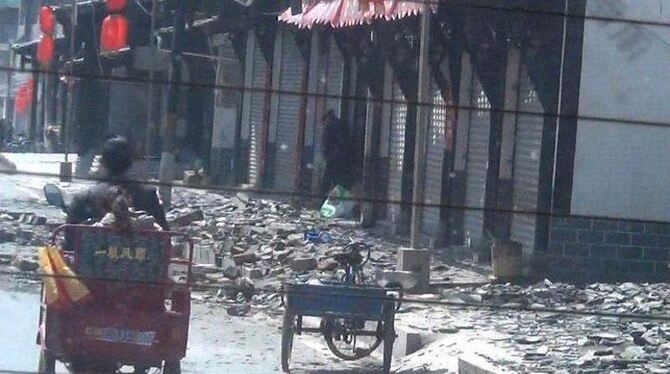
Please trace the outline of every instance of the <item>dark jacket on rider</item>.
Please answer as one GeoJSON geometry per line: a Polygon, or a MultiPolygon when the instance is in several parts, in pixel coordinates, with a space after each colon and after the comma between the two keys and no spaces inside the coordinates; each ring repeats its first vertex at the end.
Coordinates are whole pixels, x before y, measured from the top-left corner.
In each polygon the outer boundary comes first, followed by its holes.
{"type": "Polygon", "coordinates": [[[120,187],[128,194],[132,202],[132,207],[137,211],[144,211],[155,218],[157,224],[164,230],[169,230],[169,226],[167,222],[164,210],[159,200],[155,189],[137,183],[119,179],[102,182],[86,190],[75,195],[68,209],[67,216],[67,223],[72,224],[80,224],[86,222],[89,218],[99,222],[107,213],[96,208],[101,205],[103,199],[107,199],[107,194],[110,188],[115,186],[120,187]]]}
{"type": "Polygon", "coordinates": [[[125,138],[117,137],[106,141],[103,145],[101,155],[101,163],[107,174],[107,180],[96,185],[76,195],[68,208],[68,214],[67,223],[74,224],[81,224],[90,219],[97,221],[103,218],[107,212],[99,208],[105,205],[105,200],[109,197],[108,193],[111,187],[120,187],[131,200],[131,206],[137,211],[143,211],[155,218],[157,224],[165,230],[169,230],[164,210],[158,198],[156,189],[145,186],[137,182],[128,181],[127,173],[132,164],[132,148],[125,138]]]}

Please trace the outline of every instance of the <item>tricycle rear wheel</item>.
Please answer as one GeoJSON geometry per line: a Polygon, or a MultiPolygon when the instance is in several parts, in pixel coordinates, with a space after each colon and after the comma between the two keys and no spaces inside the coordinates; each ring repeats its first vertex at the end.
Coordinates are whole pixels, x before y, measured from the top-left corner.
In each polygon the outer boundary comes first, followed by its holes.
{"type": "Polygon", "coordinates": [[[377,335],[365,335],[361,333],[365,331],[365,325],[366,321],[357,321],[340,318],[324,317],[321,323],[321,330],[328,347],[333,354],[343,360],[352,361],[368,356],[379,347],[382,341],[382,323],[378,321],[376,327],[377,335]],[[358,326],[359,322],[363,325],[358,326]]]}
{"type": "Polygon", "coordinates": [[[289,368],[292,350],[292,345],[296,328],[295,323],[295,314],[291,313],[285,308],[283,316],[282,333],[281,354],[281,358],[282,370],[285,372],[289,372],[289,368]]]}
{"type": "Polygon", "coordinates": [[[55,374],[55,368],[56,360],[53,356],[48,353],[43,349],[40,352],[38,368],[38,373],[49,374],[55,374]]]}

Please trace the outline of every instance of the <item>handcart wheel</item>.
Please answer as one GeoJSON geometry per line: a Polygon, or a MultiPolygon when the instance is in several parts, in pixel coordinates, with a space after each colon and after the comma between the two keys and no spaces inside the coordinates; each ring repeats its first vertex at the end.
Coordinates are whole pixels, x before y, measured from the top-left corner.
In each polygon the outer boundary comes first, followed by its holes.
{"type": "Polygon", "coordinates": [[[163,367],[162,374],[180,374],[181,370],[180,361],[165,361],[163,367]]]}
{"type": "Polygon", "coordinates": [[[393,347],[396,336],[394,326],[394,317],[393,313],[389,313],[391,314],[385,318],[384,325],[384,332],[383,365],[383,373],[386,374],[390,373],[392,358],[393,347]]]}
{"type": "Polygon", "coordinates": [[[289,366],[291,357],[293,340],[296,328],[295,323],[295,315],[286,309],[285,309],[283,314],[282,335],[281,354],[281,358],[282,370],[285,372],[289,372],[289,366]]]}
{"type": "Polygon", "coordinates": [[[365,330],[365,321],[357,322],[347,319],[326,317],[322,319],[321,328],[323,335],[328,347],[333,354],[342,360],[353,361],[370,355],[382,342],[381,330],[382,326],[381,322],[377,322],[375,329],[370,331],[376,331],[379,333],[375,336],[365,335],[360,334],[365,330]],[[357,325],[362,322],[361,326],[357,325]]]}
{"type": "Polygon", "coordinates": [[[39,373],[50,374],[55,374],[55,365],[56,361],[54,357],[49,354],[43,349],[40,352],[38,371],[39,373]]]}

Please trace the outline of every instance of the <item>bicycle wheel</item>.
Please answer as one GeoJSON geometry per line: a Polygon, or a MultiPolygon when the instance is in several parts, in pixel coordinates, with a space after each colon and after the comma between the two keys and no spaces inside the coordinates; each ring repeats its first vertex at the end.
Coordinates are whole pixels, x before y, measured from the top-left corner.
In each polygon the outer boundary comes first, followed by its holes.
{"type": "Polygon", "coordinates": [[[292,345],[294,337],[296,325],[295,324],[295,315],[286,309],[285,308],[283,316],[282,332],[281,353],[281,358],[282,370],[285,372],[289,372],[289,368],[292,350],[292,345]]]}
{"type": "Polygon", "coordinates": [[[354,321],[340,318],[323,318],[321,324],[321,328],[323,335],[328,347],[333,354],[341,359],[350,361],[359,359],[370,355],[382,342],[382,324],[379,322],[354,321]],[[366,325],[371,325],[376,323],[373,330],[365,330],[366,325]],[[375,330],[375,335],[362,335],[363,331],[369,332],[375,330]]]}

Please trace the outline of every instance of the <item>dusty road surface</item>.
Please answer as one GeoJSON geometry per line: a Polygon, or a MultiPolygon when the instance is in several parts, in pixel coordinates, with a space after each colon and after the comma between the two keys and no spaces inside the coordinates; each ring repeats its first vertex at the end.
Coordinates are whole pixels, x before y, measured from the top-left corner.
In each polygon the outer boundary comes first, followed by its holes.
{"type": "MultiPolygon", "coordinates": [[[[193,306],[187,355],[183,362],[183,373],[280,373],[280,341],[281,337],[280,324],[277,320],[260,313],[247,317],[229,317],[224,309],[195,302],[193,306]]],[[[35,285],[0,290],[0,353],[0,371],[13,371],[36,372],[40,348],[34,343],[38,320],[39,296],[35,285]]],[[[340,362],[332,357],[318,339],[310,337],[301,337],[296,340],[293,353],[294,361],[292,373],[343,373],[376,372],[377,366],[375,360],[368,360],[351,364],[340,362]]],[[[59,365],[58,373],[67,373],[66,367],[59,365]]],[[[7,277],[1,277],[4,284],[8,281],[7,277]]]]}
{"type": "MultiPolygon", "coordinates": [[[[280,372],[281,317],[252,312],[247,317],[232,317],[227,314],[225,306],[194,301],[193,305],[187,355],[182,364],[183,373],[271,373],[280,372]]],[[[39,306],[39,284],[35,281],[26,281],[20,273],[15,276],[6,274],[12,268],[0,265],[0,371],[36,372],[40,348],[35,343],[39,306]]],[[[59,209],[47,205],[42,194],[43,184],[58,182],[58,178],[19,174],[0,174],[0,210],[34,213],[48,218],[50,222],[62,222],[63,216],[59,209]]],[[[351,363],[342,362],[333,357],[318,337],[300,337],[294,342],[292,373],[377,373],[381,365],[380,360],[372,359],[351,363]]],[[[19,171],[27,171],[35,173],[57,173],[61,156],[46,155],[8,154],[8,158],[17,164],[19,171]]],[[[0,253],[10,254],[18,250],[28,252],[37,250],[30,247],[20,248],[14,243],[0,243],[0,253]]],[[[75,183],[68,188],[77,189],[84,187],[83,183],[75,183]]],[[[62,364],[57,367],[59,374],[68,372],[62,364]]]]}

